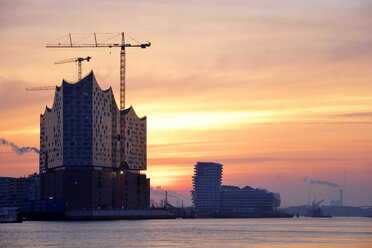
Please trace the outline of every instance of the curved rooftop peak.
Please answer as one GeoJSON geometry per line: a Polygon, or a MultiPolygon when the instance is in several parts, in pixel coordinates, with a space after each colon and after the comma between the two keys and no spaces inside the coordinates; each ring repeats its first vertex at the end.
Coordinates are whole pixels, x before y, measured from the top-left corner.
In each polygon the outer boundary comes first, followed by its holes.
{"type": "MultiPolygon", "coordinates": [[[[69,88],[83,84],[82,87],[84,87],[87,85],[91,85],[92,88],[97,87],[102,92],[106,94],[108,93],[111,94],[116,103],[113,93],[112,87],[107,88],[109,89],[103,90],[98,83],[94,74],[93,70],[92,70],[87,74],[80,80],[76,82],[66,81],[68,80],[63,79],[61,85],[56,87],[55,93],[54,100],[55,101],[58,91],[59,92],[65,87],[69,88]]],[[[45,110],[43,115],[47,112],[51,112],[54,106],[54,102],[51,109],[46,106],[47,109],[45,110]]]]}
{"type": "Polygon", "coordinates": [[[51,112],[52,109],[47,106],[45,106],[45,109],[43,114],[40,114],[40,116],[44,116],[47,112],[51,112]]]}
{"type": "Polygon", "coordinates": [[[130,107],[122,111],[122,113],[123,111],[125,115],[126,114],[130,112],[132,109],[134,112],[132,105],[130,107]]]}
{"type": "Polygon", "coordinates": [[[62,80],[62,84],[66,84],[73,85],[78,84],[83,81],[87,80],[91,79],[89,78],[95,79],[95,76],[93,70],[92,70],[87,74],[83,77],[83,78],[78,81],[74,83],[70,81],[68,81],[64,79],[62,80]]]}
{"type": "Polygon", "coordinates": [[[100,90],[105,93],[111,92],[113,91],[111,85],[108,89],[104,90],[102,89],[98,83],[94,74],[93,70],[92,70],[87,74],[80,80],[76,82],[71,82],[64,79],[62,81],[62,86],[65,85],[78,85],[82,83],[83,82],[95,82],[100,90]]]}
{"type": "Polygon", "coordinates": [[[141,120],[143,120],[147,118],[146,116],[145,116],[141,118],[137,115],[132,106],[132,104],[130,107],[120,112],[123,112],[125,115],[129,113],[129,112],[133,112],[136,117],[141,120]]]}

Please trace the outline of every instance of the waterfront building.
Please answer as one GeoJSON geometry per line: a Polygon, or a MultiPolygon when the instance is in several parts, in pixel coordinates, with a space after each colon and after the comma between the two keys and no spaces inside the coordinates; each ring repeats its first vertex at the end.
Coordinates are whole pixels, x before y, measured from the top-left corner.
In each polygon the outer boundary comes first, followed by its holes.
{"type": "Polygon", "coordinates": [[[227,186],[221,185],[222,177],[223,165],[218,163],[206,162],[199,162],[194,167],[193,185],[192,198],[194,207],[198,216],[209,216],[213,215],[218,216],[229,216],[229,214],[262,214],[262,216],[272,213],[280,206],[280,194],[269,192],[264,189],[254,189],[248,186],[241,188],[234,186],[227,186]]]}
{"type": "Polygon", "coordinates": [[[213,213],[218,211],[219,207],[219,197],[221,185],[223,165],[218,163],[206,162],[198,162],[195,166],[194,170],[192,199],[196,211],[202,213],[213,213]]]}
{"type": "Polygon", "coordinates": [[[40,185],[40,179],[37,173],[24,177],[17,178],[9,177],[0,177],[0,207],[21,207],[23,203],[26,201],[39,199],[40,191],[39,189],[40,185]]]}
{"type": "Polygon", "coordinates": [[[222,185],[220,193],[220,211],[224,213],[262,213],[275,211],[277,207],[279,207],[281,202],[279,194],[270,192],[264,189],[256,189],[246,186],[244,188],[240,188],[236,186],[228,186],[222,185]]]}
{"type": "Polygon", "coordinates": [[[71,208],[105,209],[110,208],[146,208],[149,204],[149,179],[140,171],[147,170],[147,136],[146,117],[139,118],[132,107],[120,112],[117,106],[112,89],[101,90],[92,71],[86,77],[75,83],[70,83],[63,81],[61,86],[56,87],[54,101],[52,108],[46,107],[45,112],[40,117],[40,157],[39,166],[41,178],[41,191],[42,199],[63,199],[66,208],[71,208]],[[120,137],[120,114],[125,115],[125,137],[120,137]],[[125,149],[120,151],[120,138],[125,140],[125,149]]]}

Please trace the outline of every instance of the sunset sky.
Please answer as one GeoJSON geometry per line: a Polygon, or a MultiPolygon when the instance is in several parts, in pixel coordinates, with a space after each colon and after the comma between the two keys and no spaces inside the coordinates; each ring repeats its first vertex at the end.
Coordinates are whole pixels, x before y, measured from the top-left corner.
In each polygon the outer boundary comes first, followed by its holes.
{"type": "MultiPolygon", "coordinates": [[[[0,0],[0,137],[21,146],[39,146],[39,119],[46,106],[52,107],[54,91],[25,92],[26,87],[53,85],[60,85],[63,78],[73,82],[77,76],[77,68],[74,63],[54,65],[57,60],[82,56],[92,56],[91,63],[83,62],[83,75],[93,70],[102,89],[112,87],[119,102],[119,49],[45,49],[46,43],[67,41],[67,34],[71,33],[77,42],[90,33],[97,32],[100,41],[110,38],[109,33],[125,32],[141,42],[152,41],[152,46],[146,49],[127,48],[127,106],[132,105],[139,116],[148,116],[148,174],[152,185],[186,194],[192,187],[193,166],[199,161],[215,161],[223,164],[223,184],[264,188],[281,194],[282,206],[306,204],[309,198],[325,199],[326,203],[339,198],[339,188],[309,183],[310,179],[335,183],[344,189],[344,204],[357,206],[372,204],[372,2],[364,0],[320,0],[310,1],[286,0],[174,1],[168,0],[148,1],[110,1],[86,0],[82,1],[0,0]]],[[[17,155],[9,146],[0,146],[0,176],[20,177],[38,171],[38,154],[32,153],[17,155]]],[[[127,36],[127,42],[136,43],[127,36]]]]}

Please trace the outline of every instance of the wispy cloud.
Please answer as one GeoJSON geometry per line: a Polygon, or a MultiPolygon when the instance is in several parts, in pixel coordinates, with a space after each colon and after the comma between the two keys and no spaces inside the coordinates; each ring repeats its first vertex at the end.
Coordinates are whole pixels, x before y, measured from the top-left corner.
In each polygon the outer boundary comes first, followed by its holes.
{"type": "Polygon", "coordinates": [[[331,117],[348,118],[372,118],[372,112],[355,112],[351,113],[339,114],[331,115],[331,117]]]}
{"type": "Polygon", "coordinates": [[[154,166],[158,165],[171,164],[175,164],[179,165],[183,164],[192,165],[199,161],[212,161],[222,163],[226,165],[233,164],[248,164],[265,163],[283,161],[304,163],[309,162],[307,163],[327,162],[348,161],[352,161],[367,160],[364,158],[351,158],[346,156],[332,157],[331,156],[327,157],[326,156],[322,157],[311,157],[307,156],[297,157],[238,157],[234,158],[228,157],[220,157],[216,155],[212,157],[167,157],[149,158],[150,163],[154,166]]]}
{"type": "Polygon", "coordinates": [[[45,92],[27,92],[24,90],[28,87],[47,85],[46,83],[36,83],[28,82],[20,80],[6,79],[0,77],[0,111],[5,110],[11,109],[12,110],[24,108],[25,104],[29,105],[42,106],[47,104],[51,105],[52,103],[48,102],[50,95],[55,94],[51,91],[45,92]]]}

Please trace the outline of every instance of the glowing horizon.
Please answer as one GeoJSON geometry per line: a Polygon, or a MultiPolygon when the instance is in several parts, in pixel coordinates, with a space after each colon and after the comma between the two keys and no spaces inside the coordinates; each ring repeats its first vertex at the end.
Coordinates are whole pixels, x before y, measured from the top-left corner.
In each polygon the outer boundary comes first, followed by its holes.
{"type": "MultiPolygon", "coordinates": [[[[283,206],[306,203],[309,195],[317,194],[328,201],[338,199],[338,194],[333,188],[322,185],[310,185],[302,181],[305,177],[332,182],[343,186],[343,175],[346,170],[345,203],[353,205],[372,205],[372,196],[368,189],[372,188],[372,89],[370,68],[372,64],[371,34],[372,20],[372,3],[350,0],[301,2],[290,0],[279,2],[272,0],[258,2],[233,0],[228,4],[218,1],[199,2],[194,0],[177,3],[165,0],[117,3],[110,1],[91,1],[88,5],[79,3],[79,8],[71,8],[72,2],[51,1],[50,5],[38,0],[31,3],[26,1],[1,3],[0,41],[4,44],[0,49],[0,137],[13,142],[19,146],[39,146],[39,119],[45,108],[53,104],[54,91],[25,92],[25,87],[59,85],[64,77],[68,81],[76,81],[76,65],[72,63],[57,66],[53,63],[60,59],[89,55],[93,60],[83,64],[83,75],[92,69],[102,90],[112,87],[117,101],[119,90],[119,49],[45,49],[45,44],[71,32],[78,38],[80,33],[124,31],[142,42],[148,40],[152,42],[151,48],[127,50],[127,106],[132,105],[139,116],[148,116],[148,175],[153,186],[173,190],[190,191],[194,164],[199,161],[214,161],[224,164],[223,184],[260,187],[282,194],[283,206]]],[[[10,147],[0,146],[0,176],[22,176],[38,171],[38,158],[36,154],[16,155],[10,147]]]]}

